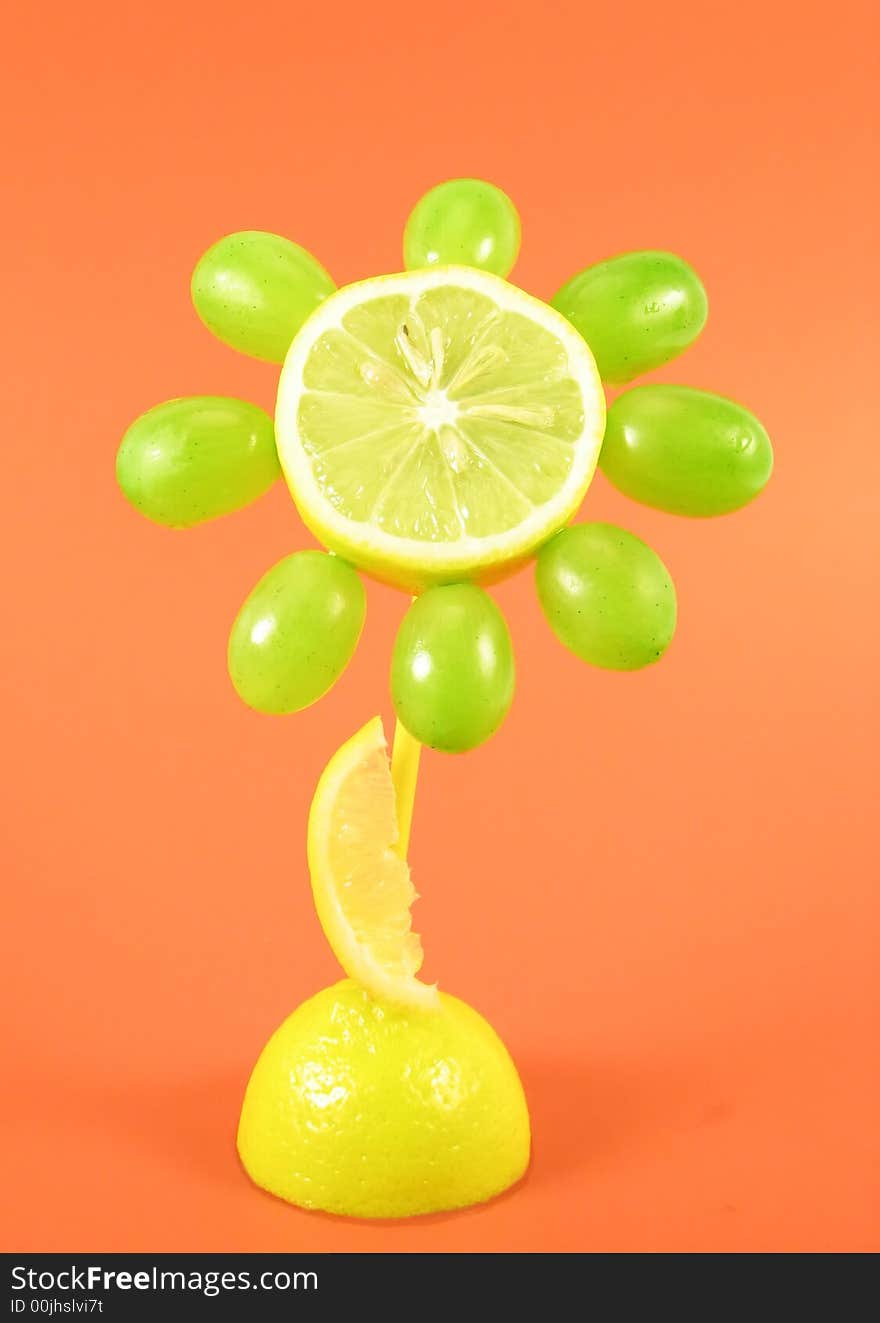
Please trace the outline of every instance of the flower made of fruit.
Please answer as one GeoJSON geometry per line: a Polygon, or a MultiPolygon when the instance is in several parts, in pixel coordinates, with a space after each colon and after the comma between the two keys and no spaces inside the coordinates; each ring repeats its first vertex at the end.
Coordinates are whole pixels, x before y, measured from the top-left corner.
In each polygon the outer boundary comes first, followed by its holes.
{"type": "Polygon", "coordinates": [[[465,751],[487,739],[504,719],[513,694],[514,666],[508,631],[498,608],[482,587],[537,557],[538,594],[552,629],[566,646],[592,665],[631,671],[659,659],[673,636],[676,612],[674,585],[659,558],[638,538],[609,524],[571,524],[598,464],[612,484],[637,501],[680,515],[709,516],[736,510],[757,496],[771,475],[772,450],[765,430],[753,415],[727,398],[682,386],[652,384],[625,391],[606,412],[602,384],[619,386],[671,360],[699,336],[708,314],[704,287],[685,261],[667,252],[635,252],[597,262],[569,280],[547,306],[506,281],[519,249],[520,223],[510,199],[487,182],[457,179],[432,189],[411,212],[403,240],[407,271],[338,289],[315,259],[289,240],[256,231],[223,237],[197,263],[191,286],[196,311],[217,337],[243,352],[282,365],[274,424],[260,408],[236,399],[199,396],[161,404],[135,421],[122,442],[116,466],[120,485],[133,505],[158,523],[183,528],[251,504],[283,473],[302,518],[328,552],[298,552],[269,569],[245,602],[230,634],[229,667],[236,690],[251,707],[277,714],[299,711],[327,693],[353,655],[365,616],[365,596],[355,568],[418,595],[403,622],[392,656],[392,695],[396,713],[417,740],[444,751],[465,751]]]}
{"type": "Polygon", "coordinates": [[[661,658],[676,629],[676,594],[665,565],[639,537],[608,523],[572,523],[598,465],[621,493],[677,515],[708,516],[734,512],[758,495],[772,472],[771,442],[758,419],[730,399],[683,386],[651,384],[623,391],[606,411],[605,386],[620,387],[675,358],[701,334],[707,315],[706,291],[690,265],[670,253],[647,251],[615,256],[578,272],[547,305],[507,281],[521,242],[517,210],[499,189],[478,180],[454,180],[430,190],[410,214],[404,236],[405,270],[336,289],[319,262],[287,238],[247,231],[222,238],[197,262],[191,286],[196,311],[216,337],[248,355],[281,364],[274,421],[255,404],[213,395],[174,400],[146,412],[126,432],[117,459],[118,482],[135,508],[162,525],[187,527],[249,505],[283,475],[302,519],[325,549],[289,554],[258,581],[232,625],[227,661],[235,689],[250,707],[272,714],[294,713],[321,698],[342,674],[357,646],[367,605],[359,570],[413,595],[392,649],[391,695],[398,723],[390,769],[380,721],[370,722],[333,757],[316,792],[309,829],[309,859],[315,900],[324,931],[350,980],[306,1003],[278,1031],[254,1071],[242,1116],[238,1149],[256,1182],[294,1202],[344,1212],[391,1216],[456,1206],[492,1195],[519,1176],[528,1161],[528,1118],[517,1075],[499,1040],[475,1012],[416,979],[422,949],[409,921],[415,895],[405,860],[419,747],[462,753],[487,740],[504,720],[514,693],[514,658],[506,621],[485,587],[535,559],[538,596],[551,629],[566,647],[592,666],[634,671],[661,658]],[[438,1144],[465,1156],[451,1176],[435,1152],[438,1144]]]}

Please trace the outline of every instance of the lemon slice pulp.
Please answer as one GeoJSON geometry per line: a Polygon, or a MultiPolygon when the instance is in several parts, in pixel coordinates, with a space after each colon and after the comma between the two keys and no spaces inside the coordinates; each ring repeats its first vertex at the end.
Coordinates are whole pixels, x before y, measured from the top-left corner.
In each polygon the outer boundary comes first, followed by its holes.
{"type": "Polygon", "coordinates": [[[581,501],[594,472],[604,431],[605,401],[594,359],[580,334],[553,309],[500,278],[470,268],[445,267],[374,278],[344,288],[323,302],[295,338],[281,372],[276,413],[276,436],[282,468],[303,519],[322,542],[382,578],[409,588],[451,579],[488,577],[521,561],[570,519],[581,501]]]}
{"type": "Polygon", "coordinates": [[[393,849],[398,838],[396,801],[381,718],[371,720],[336,752],[323,773],[313,799],[308,828],[308,856],[314,898],[321,926],[344,971],[375,995],[403,1006],[435,1008],[440,1004],[437,988],[415,979],[424,957],[419,936],[411,930],[410,907],[417,898],[406,861],[393,849]]]}

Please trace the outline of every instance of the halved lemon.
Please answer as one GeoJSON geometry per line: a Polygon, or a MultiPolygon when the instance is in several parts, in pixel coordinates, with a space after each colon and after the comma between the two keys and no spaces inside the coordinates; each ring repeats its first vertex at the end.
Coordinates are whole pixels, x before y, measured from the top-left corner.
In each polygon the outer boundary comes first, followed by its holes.
{"type": "Polygon", "coordinates": [[[593,356],[579,333],[555,310],[498,277],[466,267],[445,267],[374,278],[343,288],[321,304],[294,339],[280,376],[276,415],[276,437],[282,469],[303,520],[324,544],[382,579],[410,589],[457,579],[496,577],[526,558],[569,520],[579,506],[595,470],[605,426],[605,399],[593,356]]]}
{"type": "Polygon", "coordinates": [[[345,972],[375,995],[401,1005],[428,1009],[440,1006],[437,988],[415,979],[423,958],[421,939],[412,931],[410,907],[417,898],[406,861],[395,851],[399,833],[396,802],[382,721],[376,716],[338,750],[322,774],[313,799],[308,826],[308,855],[315,906],[325,935],[345,972]]]}

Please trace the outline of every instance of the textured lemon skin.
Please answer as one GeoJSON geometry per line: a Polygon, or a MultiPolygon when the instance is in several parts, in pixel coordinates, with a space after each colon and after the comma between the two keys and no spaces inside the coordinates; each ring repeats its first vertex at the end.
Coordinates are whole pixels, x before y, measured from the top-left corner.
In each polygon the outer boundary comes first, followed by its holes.
{"type": "Polygon", "coordinates": [[[494,1030],[475,1010],[453,996],[440,993],[440,1009],[407,1011],[377,1001],[352,980],[343,980],[302,1003],[276,1031],[258,1059],[247,1088],[238,1131],[238,1150],[245,1169],[257,1185],[298,1206],[365,1218],[395,1218],[454,1209],[486,1201],[522,1177],[529,1162],[530,1132],[526,1101],[514,1064],[494,1030]]]}

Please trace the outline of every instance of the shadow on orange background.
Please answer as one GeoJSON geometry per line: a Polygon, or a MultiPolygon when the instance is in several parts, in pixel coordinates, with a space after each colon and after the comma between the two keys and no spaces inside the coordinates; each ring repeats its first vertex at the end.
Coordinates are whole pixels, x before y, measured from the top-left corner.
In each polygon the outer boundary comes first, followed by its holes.
{"type": "Polygon", "coordinates": [[[9,170],[15,207],[2,257],[5,428],[2,523],[5,619],[3,1030],[10,1084],[3,1097],[5,1249],[348,1249],[866,1249],[877,1245],[871,1186],[878,1102],[875,853],[878,445],[865,397],[875,370],[870,226],[877,209],[868,59],[877,37],[873,5],[763,4],[745,0],[734,20],[704,6],[485,4],[295,6],[97,4],[15,16],[0,95],[15,133],[9,170]],[[499,1029],[521,1067],[534,1115],[535,1159],[523,1186],[485,1209],[398,1225],[353,1223],[295,1211],[254,1190],[238,1167],[232,1140],[245,1078],[266,1036],[296,1003],[338,975],[312,912],[304,864],[304,824],[313,785],[330,752],[376,709],[388,718],[387,659],[405,598],[371,586],[366,632],[354,664],[328,701],[294,719],[261,719],[240,706],[225,675],[225,635],[242,598],[269,564],[309,541],[281,486],[249,511],[184,535],[153,528],[128,509],[113,485],[114,448],[131,418],[162,398],[201,392],[236,393],[271,407],[275,372],[211,341],[188,306],[192,262],[219,234],[245,227],[285,232],[315,252],[341,282],[398,267],[401,226],[414,199],[439,178],[487,176],[512,194],[524,218],[518,283],[546,298],[579,266],[628,247],[670,247],[692,260],[710,290],[711,318],[700,344],[657,376],[740,397],[763,419],[776,444],[777,472],[767,493],[742,515],[698,524],[630,505],[597,478],[584,511],[628,526],[657,547],[679,584],[680,632],[663,664],[637,676],[592,672],[562,651],[543,623],[528,571],[498,588],[518,650],[518,700],[500,735],[468,758],[425,756],[412,852],[430,975],[475,1004],[499,1029]]]}

